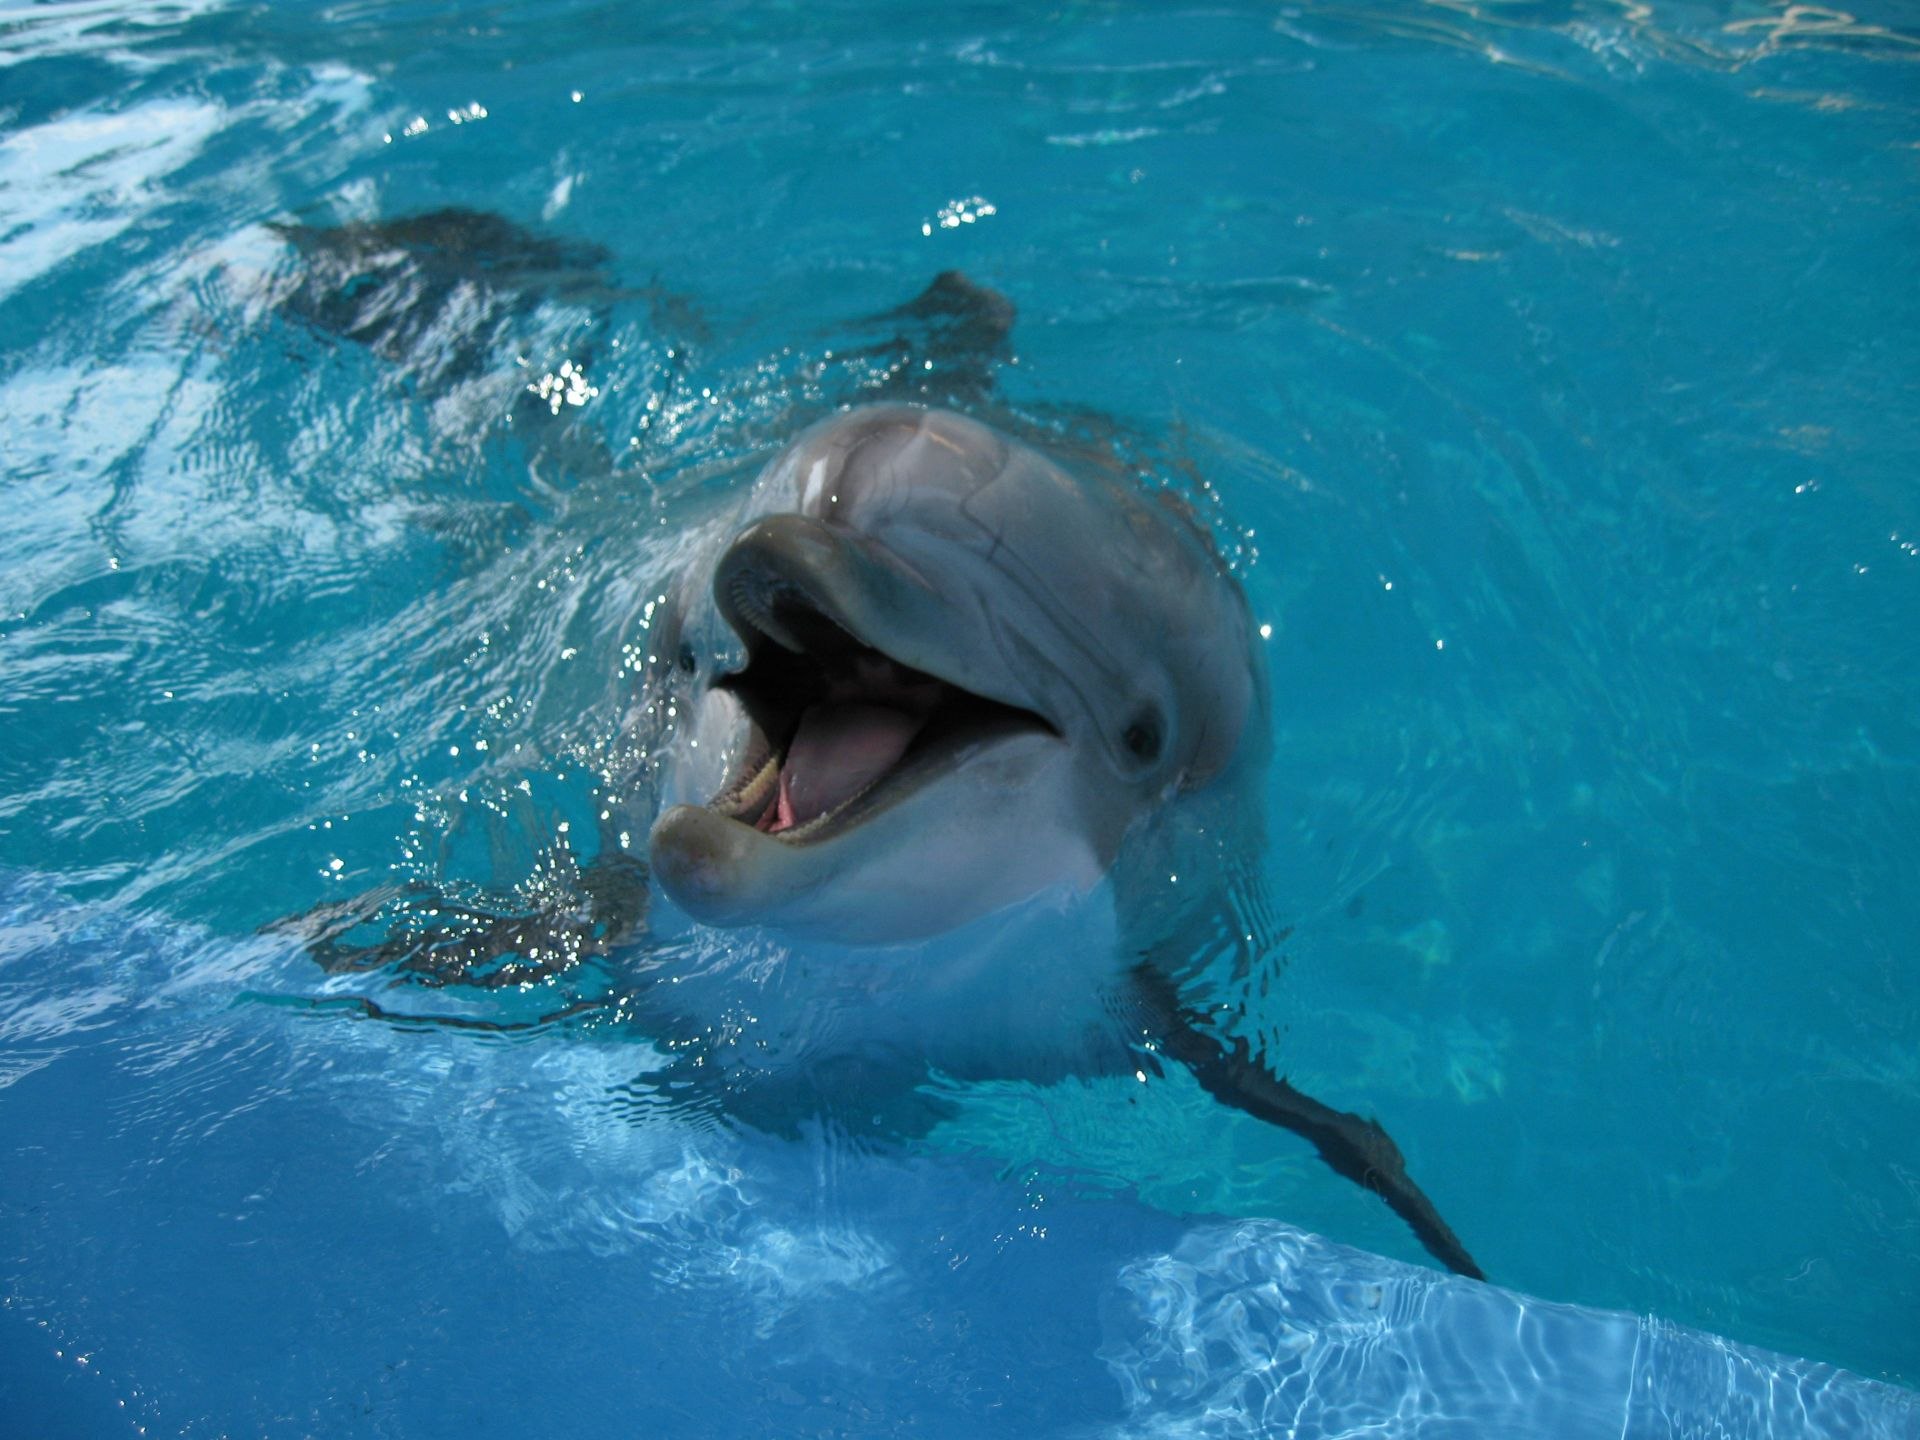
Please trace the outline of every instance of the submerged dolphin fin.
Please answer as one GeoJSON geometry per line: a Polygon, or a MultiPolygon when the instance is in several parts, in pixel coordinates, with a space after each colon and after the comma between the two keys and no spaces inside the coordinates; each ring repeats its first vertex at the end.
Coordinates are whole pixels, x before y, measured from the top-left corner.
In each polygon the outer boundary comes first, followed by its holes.
{"type": "Polygon", "coordinates": [[[430,884],[385,885],[341,901],[326,902],[259,927],[262,934],[291,934],[301,941],[312,959],[329,975],[385,970],[410,983],[433,988],[457,986],[494,990],[527,985],[561,975],[631,939],[645,928],[649,896],[646,866],[615,849],[576,869],[562,896],[540,907],[520,909],[472,903],[430,884]]]}
{"type": "Polygon", "coordinates": [[[1455,1273],[1484,1281],[1484,1273],[1409,1174],[1398,1146],[1376,1121],[1333,1109],[1305,1094],[1266,1068],[1244,1037],[1221,1035],[1181,1002],[1175,983],[1151,962],[1144,962],[1132,972],[1135,989],[1161,1053],[1183,1064],[1211,1096],[1266,1122],[1288,1129],[1310,1141],[1330,1169],[1380,1196],[1407,1223],[1430,1254],[1455,1273]]]}
{"type": "Polygon", "coordinates": [[[999,292],[974,281],[956,269],[940,272],[916,298],[892,309],[854,322],[849,339],[859,343],[836,345],[836,354],[869,370],[855,376],[858,398],[940,404],[972,410],[988,402],[993,395],[997,368],[1012,358],[1010,338],[1017,312],[1013,302],[999,292]]]}

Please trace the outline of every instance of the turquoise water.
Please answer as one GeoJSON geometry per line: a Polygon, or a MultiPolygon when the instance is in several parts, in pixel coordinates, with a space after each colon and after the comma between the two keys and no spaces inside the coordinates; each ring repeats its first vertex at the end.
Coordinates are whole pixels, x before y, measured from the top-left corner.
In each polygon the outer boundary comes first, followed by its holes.
{"type": "Polygon", "coordinates": [[[1277,1219],[1390,1258],[1424,1258],[1395,1219],[1288,1138],[1220,1109],[1185,1079],[943,1086],[954,1117],[929,1137],[875,1146],[820,1129],[768,1137],[666,1112],[639,1082],[655,1052],[607,1008],[512,1041],[364,1021],[350,997],[513,1020],[616,994],[645,950],[510,996],[452,997],[319,970],[260,925],[401,877],[542,893],[542,868],[588,848],[623,739],[635,618],[684,556],[684,535],[784,434],[876,380],[875,317],[957,267],[1019,307],[1000,403],[1117,423],[1198,499],[1270,635],[1275,740],[1260,871],[1286,937],[1263,959],[1249,1024],[1302,1089],[1380,1117],[1493,1280],[1552,1301],[1639,1313],[1911,1386],[1920,1378],[1920,883],[1920,399],[1919,28],[1907,6],[1460,4],[906,9],[863,2],[795,7],[61,5],[0,11],[0,1150],[0,1367],[57,1432],[466,1433],[480,1423],[713,1434],[716,1406],[748,1433],[1151,1431],[1154,1360],[1116,1277],[1220,1216],[1277,1219]],[[509,221],[475,257],[350,227],[453,208],[509,221]]]}

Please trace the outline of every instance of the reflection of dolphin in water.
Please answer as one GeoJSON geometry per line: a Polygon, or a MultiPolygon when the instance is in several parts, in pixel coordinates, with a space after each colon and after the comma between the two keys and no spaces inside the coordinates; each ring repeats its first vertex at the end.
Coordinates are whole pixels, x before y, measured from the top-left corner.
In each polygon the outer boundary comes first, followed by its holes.
{"type": "MultiPolygon", "coordinates": [[[[1317,1103],[1270,1074],[1246,1045],[1187,1008],[1180,995],[1195,936],[1225,909],[1218,876],[1258,843],[1248,795],[1266,747],[1265,686],[1243,596],[1177,500],[1145,491],[1108,453],[1059,460],[953,412],[892,403],[845,411],[801,434],[766,469],[723,534],[690,569],[648,630],[650,707],[676,719],[650,861],[663,889],[697,920],[811,936],[772,981],[713,964],[700,974],[663,971],[665,951],[635,957],[649,982],[631,1008],[683,1033],[720,1034],[739,1012],[802,1007],[786,1042],[815,1080],[823,1046],[881,1036],[883,1049],[978,1076],[1181,1063],[1217,1098],[1308,1137],[1335,1170],[1380,1194],[1450,1268],[1480,1273],[1376,1124],[1317,1103]],[[1082,896],[1110,883],[1120,931],[1103,931],[1082,896]]],[[[513,987],[634,937],[645,913],[635,868],[613,847],[582,874],[577,905],[496,916],[432,894],[378,945],[344,943],[394,892],[313,912],[301,922],[322,964],[438,983],[513,987]]],[[[1012,322],[1006,300],[950,273],[911,304],[873,319],[890,333],[850,356],[854,398],[980,403],[1012,322]]],[[[398,345],[412,332],[396,320],[379,337],[398,345]]],[[[747,1062],[744,1045],[713,1058],[747,1062]]]]}

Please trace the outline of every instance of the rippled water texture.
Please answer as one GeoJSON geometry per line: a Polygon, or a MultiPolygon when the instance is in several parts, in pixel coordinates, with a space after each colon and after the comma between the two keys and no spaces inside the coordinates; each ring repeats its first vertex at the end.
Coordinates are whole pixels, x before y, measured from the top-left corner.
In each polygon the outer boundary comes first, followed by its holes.
{"type": "Polygon", "coordinates": [[[54,5],[0,9],[0,1398],[63,1433],[637,1433],[1011,1434],[1468,1429],[1576,1433],[1915,1430],[1912,1405],[1814,1362],[1909,1386],[1920,1380],[1920,490],[1920,28],[1911,9],[1749,3],[910,7],[851,0],[801,6],[54,5]],[[1216,1106],[1185,1076],[931,1083],[948,1116],[930,1135],[860,1142],[812,1123],[769,1135],[662,1097],[663,1045],[620,1008],[637,968],[783,962],[778,942],[677,929],[522,987],[429,986],[399,972],[326,977],[269,921],[408,881],[539,910],[599,848],[640,847],[650,794],[634,700],[652,604],[725,499],[779,439],[840,403],[881,392],[986,404],[1125,444],[1196,504],[1270,632],[1275,744],[1259,873],[1280,935],[1230,994],[1276,1068],[1331,1104],[1376,1113],[1495,1281],[1580,1311],[1443,1281],[1312,1238],[1419,1262],[1400,1222],[1286,1136],[1216,1106]],[[949,268],[1005,293],[1019,312],[1003,355],[956,336],[933,371],[897,371],[896,310],[949,268]]]}

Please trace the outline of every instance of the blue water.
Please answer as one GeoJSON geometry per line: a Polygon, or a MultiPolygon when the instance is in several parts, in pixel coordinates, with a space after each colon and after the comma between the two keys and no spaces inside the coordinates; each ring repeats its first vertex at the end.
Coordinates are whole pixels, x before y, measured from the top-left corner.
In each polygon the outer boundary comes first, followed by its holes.
{"type": "Polygon", "coordinates": [[[1920,287],[1920,29],[1909,6],[1437,4],[929,9],[854,0],[794,7],[54,5],[0,10],[0,1402],[19,1434],[925,1434],[1752,1433],[1916,1433],[1920,1366],[1920,287]],[[930,1083],[953,1113],[931,1136],[861,1142],[823,1125],[767,1135],[657,1103],[655,1043],[608,1012],[500,1037],[372,1020],[354,999],[513,1021],[618,993],[635,956],[593,963],[523,995],[446,996],[370,975],[330,979],[264,923],[401,878],[543,894],[541,877],[591,841],[621,749],[634,618],[674,569],[682,537],[782,436],[875,378],[866,322],[956,267],[1020,309],[998,402],[1033,416],[1107,416],[1192,492],[1271,634],[1275,742],[1259,871],[1286,934],[1241,996],[1275,1066],[1327,1102],[1377,1114],[1501,1291],[1440,1279],[1394,1217],[1287,1137],[1220,1108],[1185,1078],[930,1083]],[[386,291],[330,269],[316,234],[450,208],[492,212],[561,248],[386,291]]]}

